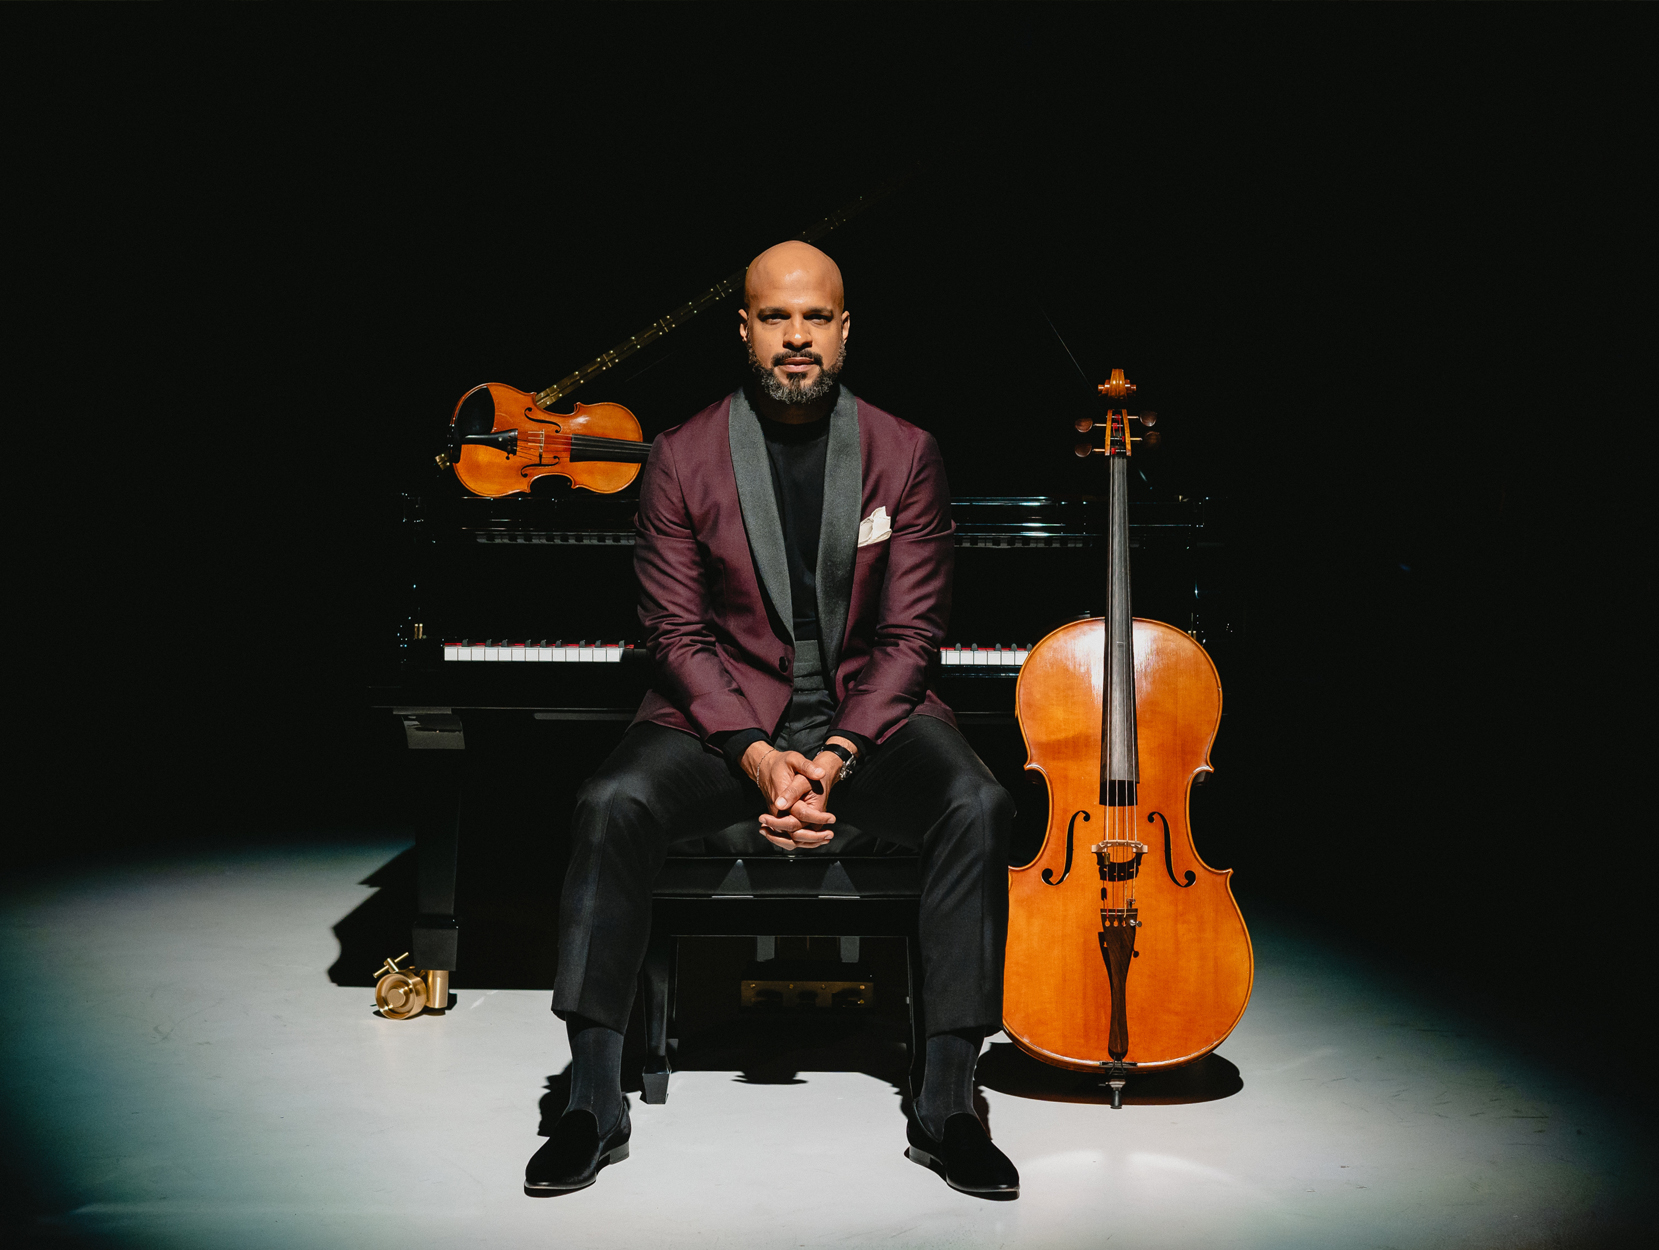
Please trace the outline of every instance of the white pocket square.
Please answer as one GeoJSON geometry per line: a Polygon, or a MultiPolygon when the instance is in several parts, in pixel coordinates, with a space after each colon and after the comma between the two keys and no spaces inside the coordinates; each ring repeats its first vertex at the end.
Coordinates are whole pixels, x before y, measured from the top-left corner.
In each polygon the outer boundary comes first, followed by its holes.
{"type": "Polygon", "coordinates": [[[884,506],[876,508],[869,517],[860,522],[857,546],[861,548],[873,544],[888,540],[891,534],[890,522],[884,506]]]}

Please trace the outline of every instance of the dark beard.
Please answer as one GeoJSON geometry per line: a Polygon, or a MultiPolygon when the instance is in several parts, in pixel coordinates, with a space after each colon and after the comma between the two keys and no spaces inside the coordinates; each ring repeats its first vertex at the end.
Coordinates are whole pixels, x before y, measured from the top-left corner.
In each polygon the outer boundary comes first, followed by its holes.
{"type": "Polygon", "coordinates": [[[779,362],[790,357],[803,355],[812,359],[820,368],[819,379],[809,386],[797,379],[787,382],[779,381],[771,367],[760,363],[751,341],[748,346],[748,361],[760,388],[767,397],[780,404],[789,407],[809,406],[827,398],[834,392],[847,360],[847,346],[843,343],[837,360],[833,368],[825,367],[821,355],[815,352],[799,353],[782,353],[777,358],[779,362]]]}

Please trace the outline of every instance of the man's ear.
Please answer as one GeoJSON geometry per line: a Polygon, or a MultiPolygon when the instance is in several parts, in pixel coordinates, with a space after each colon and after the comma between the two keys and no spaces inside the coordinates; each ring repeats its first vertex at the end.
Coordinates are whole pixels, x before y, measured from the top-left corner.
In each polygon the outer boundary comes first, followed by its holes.
{"type": "Polygon", "coordinates": [[[738,312],[739,322],[739,336],[746,344],[748,341],[748,313],[746,308],[739,308],[738,312]]]}
{"type": "Polygon", "coordinates": [[[845,343],[850,335],[850,310],[843,312],[841,320],[841,332],[842,342],[845,343]]]}

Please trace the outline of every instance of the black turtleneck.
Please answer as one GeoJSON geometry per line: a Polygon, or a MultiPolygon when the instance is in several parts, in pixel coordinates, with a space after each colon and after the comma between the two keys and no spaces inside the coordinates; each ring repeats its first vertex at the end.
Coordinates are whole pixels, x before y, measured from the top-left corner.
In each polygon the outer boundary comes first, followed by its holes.
{"type": "Polygon", "coordinates": [[[830,420],[827,416],[807,424],[788,424],[763,418],[760,422],[764,435],[789,570],[793,615],[792,628],[796,641],[820,638],[816,592],[816,572],[823,505],[825,468],[830,420]]]}

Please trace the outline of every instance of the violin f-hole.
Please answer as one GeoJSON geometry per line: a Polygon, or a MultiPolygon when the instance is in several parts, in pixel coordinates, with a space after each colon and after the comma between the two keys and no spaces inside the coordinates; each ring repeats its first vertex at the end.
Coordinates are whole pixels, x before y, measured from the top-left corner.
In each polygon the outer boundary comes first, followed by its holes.
{"type": "Polygon", "coordinates": [[[1052,868],[1045,868],[1041,874],[1041,879],[1047,884],[1054,886],[1061,884],[1069,875],[1072,867],[1074,847],[1074,833],[1076,821],[1080,816],[1086,823],[1092,819],[1086,810],[1080,810],[1071,817],[1067,828],[1065,858],[1062,873],[1057,880],[1053,878],[1052,868]]]}

